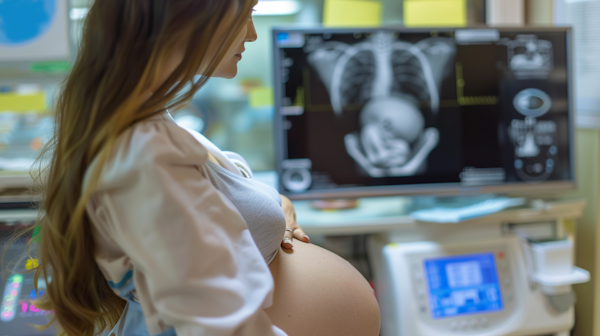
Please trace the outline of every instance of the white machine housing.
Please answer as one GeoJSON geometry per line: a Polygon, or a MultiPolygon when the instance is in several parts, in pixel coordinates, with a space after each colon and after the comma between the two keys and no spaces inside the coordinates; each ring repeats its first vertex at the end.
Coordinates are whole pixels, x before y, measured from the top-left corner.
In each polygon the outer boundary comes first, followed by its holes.
{"type": "Polygon", "coordinates": [[[385,335],[438,336],[453,335],[504,336],[518,336],[543,335],[570,330],[574,322],[573,307],[562,313],[557,313],[549,306],[546,296],[535,286],[531,286],[528,280],[524,252],[516,235],[491,239],[457,243],[444,243],[429,241],[411,242],[386,245],[382,251],[385,270],[388,276],[389,293],[379,293],[379,301],[390,299],[386,308],[391,311],[386,312],[395,317],[389,321],[385,335]],[[450,256],[470,255],[493,252],[499,282],[501,289],[502,309],[498,311],[458,315],[436,319],[432,318],[427,281],[423,264],[424,260],[450,256]]]}

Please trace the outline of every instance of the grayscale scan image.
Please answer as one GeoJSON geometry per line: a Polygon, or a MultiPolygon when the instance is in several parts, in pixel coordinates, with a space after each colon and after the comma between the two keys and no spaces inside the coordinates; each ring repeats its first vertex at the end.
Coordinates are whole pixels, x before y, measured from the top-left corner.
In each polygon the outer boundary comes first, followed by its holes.
{"type": "Polygon", "coordinates": [[[569,137],[569,98],[567,50],[567,36],[565,32],[483,29],[398,30],[388,29],[343,30],[337,29],[304,30],[274,31],[276,63],[278,135],[280,183],[284,191],[295,193],[317,192],[343,188],[457,184],[462,187],[569,180],[571,175],[569,137]]]}
{"type": "Polygon", "coordinates": [[[354,102],[365,103],[360,113],[360,129],[345,135],[344,139],[347,152],[364,170],[370,177],[399,176],[409,176],[414,175],[425,167],[427,157],[439,142],[439,131],[433,127],[425,128],[424,116],[419,106],[426,103],[434,113],[439,110],[440,98],[439,92],[442,79],[452,73],[452,63],[456,50],[453,40],[449,38],[429,38],[416,43],[405,42],[394,37],[393,33],[380,31],[374,33],[367,40],[351,45],[339,42],[324,42],[315,46],[310,44],[306,49],[315,49],[308,56],[309,64],[314,67],[329,92],[333,109],[337,115],[343,114],[343,106],[354,102]]]}
{"type": "Polygon", "coordinates": [[[551,41],[538,39],[536,35],[520,35],[516,39],[511,40],[507,43],[510,68],[514,75],[520,79],[532,78],[547,79],[553,68],[553,50],[551,41]]]}

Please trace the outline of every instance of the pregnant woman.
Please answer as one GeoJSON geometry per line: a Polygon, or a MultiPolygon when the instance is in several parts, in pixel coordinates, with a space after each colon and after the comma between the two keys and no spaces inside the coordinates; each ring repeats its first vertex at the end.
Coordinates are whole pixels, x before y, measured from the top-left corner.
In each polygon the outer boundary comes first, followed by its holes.
{"type": "Polygon", "coordinates": [[[76,62],[61,91],[56,104],[56,130],[52,141],[45,147],[34,174],[40,191],[39,245],[34,252],[41,262],[35,273],[47,282],[47,289],[35,306],[53,312],[54,324],[64,336],[107,334],[116,336],[177,335],[241,335],[254,336],[334,335],[378,336],[379,316],[374,295],[364,278],[342,258],[311,244],[296,223],[292,204],[273,189],[252,179],[252,174],[241,158],[221,151],[200,135],[175,125],[168,112],[185,105],[210,77],[234,78],[245,44],[257,38],[250,13],[257,0],[95,0],[86,20],[76,62]]]}

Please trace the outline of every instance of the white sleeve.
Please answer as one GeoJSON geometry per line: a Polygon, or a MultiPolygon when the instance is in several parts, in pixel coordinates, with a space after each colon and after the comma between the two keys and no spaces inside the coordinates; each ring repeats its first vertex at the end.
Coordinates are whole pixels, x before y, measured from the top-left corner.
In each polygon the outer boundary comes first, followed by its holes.
{"type": "Polygon", "coordinates": [[[198,169],[207,159],[207,151],[185,131],[164,123],[155,123],[135,131],[129,138],[129,147],[117,153],[113,164],[103,171],[102,186],[97,193],[110,219],[106,229],[115,243],[119,245],[130,259],[133,266],[136,292],[148,323],[165,327],[173,326],[178,336],[240,336],[269,335],[286,336],[285,332],[274,326],[263,309],[272,304],[273,279],[241,216],[223,195],[219,193],[198,169]]]}

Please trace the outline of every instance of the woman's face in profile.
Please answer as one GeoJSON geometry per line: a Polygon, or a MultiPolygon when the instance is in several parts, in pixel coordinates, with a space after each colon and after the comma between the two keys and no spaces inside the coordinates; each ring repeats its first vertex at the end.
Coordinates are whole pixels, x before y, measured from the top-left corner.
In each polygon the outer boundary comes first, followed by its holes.
{"type": "MultiPolygon", "coordinates": [[[[235,77],[237,73],[237,64],[242,58],[242,53],[245,51],[245,42],[254,42],[257,38],[256,30],[253,22],[252,17],[248,17],[245,25],[239,33],[234,38],[234,40],[231,46],[228,50],[212,76],[212,77],[229,78],[235,77]]],[[[228,25],[222,25],[217,31],[215,35],[215,40],[218,41],[220,36],[226,36],[226,29],[229,29],[228,25]]]]}
{"type": "MultiPolygon", "coordinates": [[[[245,42],[255,42],[258,36],[251,16],[240,19],[244,21],[244,25],[237,35],[233,37],[232,44],[226,52],[211,77],[232,78],[236,76],[237,72],[237,64],[242,58],[242,54],[245,50],[245,42]]],[[[221,21],[213,36],[205,54],[205,58],[206,62],[203,62],[197,72],[197,75],[203,75],[210,63],[209,61],[217,55],[224,40],[229,37],[231,30],[234,25],[234,18],[235,8],[233,8],[221,21]]],[[[160,78],[164,81],[179,66],[184,58],[186,50],[184,46],[176,48],[172,55],[162,68],[160,78]]],[[[258,0],[250,0],[256,3],[258,0]]]]}

